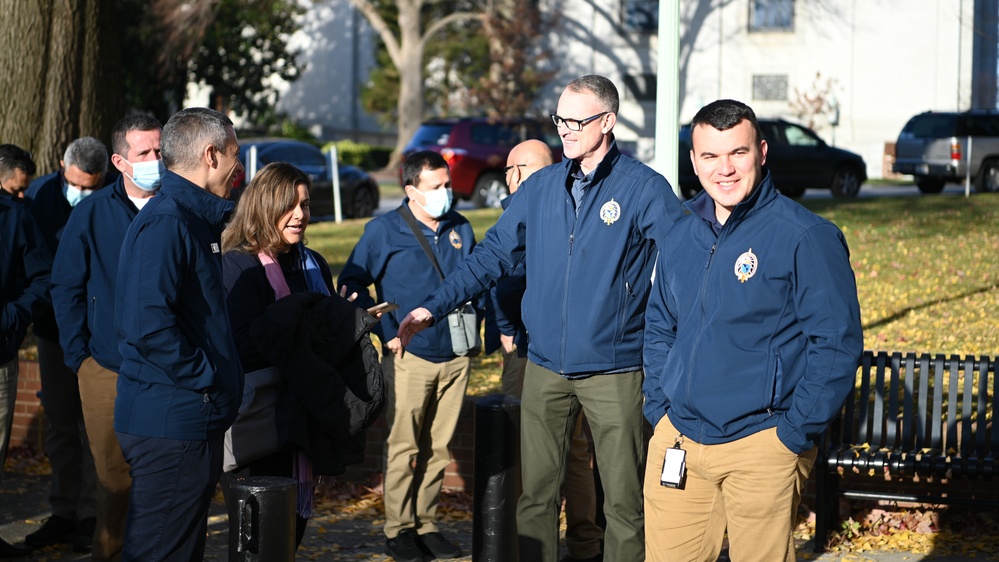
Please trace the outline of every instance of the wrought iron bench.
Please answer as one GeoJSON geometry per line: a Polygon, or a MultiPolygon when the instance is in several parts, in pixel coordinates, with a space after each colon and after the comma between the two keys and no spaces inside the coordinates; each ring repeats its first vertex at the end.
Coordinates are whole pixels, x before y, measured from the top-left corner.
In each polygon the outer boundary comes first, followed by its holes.
{"type": "Polygon", "coordinates": [[[996,361],[988,357],[877,352],[865,351],[861,360],[858,384],[847,398],[840,415],[827,431],[816,462],[816,533],[814,543],[816,552],[823,551],[830,530],[839,524],[839,498],[890,500],[920,503],[999,506],[999,501],[968,486],[952,492],[947,486],[961,480],[992,480],[999,472],[996,461],[999,450],[999,431],[993,431],[993,406],[997,392],[996,361]],[[943,485],[945,491],[923,485],[927,482],[943,485]]]}

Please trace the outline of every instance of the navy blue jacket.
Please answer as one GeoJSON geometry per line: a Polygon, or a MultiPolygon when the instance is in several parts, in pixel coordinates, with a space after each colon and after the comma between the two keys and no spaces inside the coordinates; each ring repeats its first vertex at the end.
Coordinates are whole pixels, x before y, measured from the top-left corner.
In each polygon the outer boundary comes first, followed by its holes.
{"type": "Polygon", "coordinates": [[[106,369],[117,372],[122,361],[114,325],[115,320],[114,293],[121,246],[127,231],[139,211],[126,194],[122,176],[116,182],[87,197],[76,206],[63,231],[54,263],[50,290],[66,365],[75,373],[87,357],[93,357],[96,362],[106,369]]]}
{"type": "Polygon", "coordinates": [[[533,173],[512,197],[510,205],[467,261],[423,304],[438,320],[452,307],[485,289],[489,284],[517,266],[521,259],[526,260],[527,286],[522,306],[523,320],[530,337],[528,356],[534,363],[571,378],[641,368],[644,314],[657,247],[664,242],[674,222],[681,216],[681,207],[666,179],[649,167],[620,153],[615,143],[593,173],[593,181],[586,190],[577,216],[570,192],[572,161],[568,159],[533,173]]]}
{"type": "Polygon", "coordinates": [[[5,363],[15,359],[28,327],[32,321],[32,312],[39,303],[47,302],[49,278],[52,261],[51,254],[36,223],[23,205],[12,198],[0,196],[0,307],[0,363],[5,363]]]}
{"type": "MultiPolygon", "coordinates": [[[[424,299],[440,285],[440,278],[411,229],[399,213],[394,210],[367,222],[364,232],[348,259],[338,279],[338,286],[348,286],[348,293],[357,292],[359,305],[365,308],[375,304],[368,291],[369,285],[375,285],[378,302],[396,302],[401,308],[381,316],[381,321],[374,331],[383,343],[395,338],[401,321],[408,312],[420,306],[424,299]]],[[[464,217],[452,209],[441,220],[436,233],[418,222],[431,247],[445,276],[456,270],[476,245],[473,228],[464,217]]],[[[406,352],[431,362],[440,363],[454,359],[448,322],[442,322],[417,334],[406,348],[406,352]]],[[[473,295],[457,303],[445,313],[470,300],[473,295]]],[[[402,205],[408,205],[410,199],[406,198],[402,205]]]]}
{"type": "Polygon", "coordinates": [[[683,435],[701,444],[726,443],[775,426],[779,438],[789,450],[799,454],[809,449],[840,408],[854,380],[863,340],[856,286],[845,238],[836,226],[776,192],[769,173],[747,201],[739,204],[716,236],[713,201],[705,192],[687,203],[693,213],[677,224],[660,256],[655,283],[646,313],[644,413],[654,427],[664,414],[683,435]]]}
{"type": "Polygon", "coordinates": [[[115,290],[116,328],[122,360],[118,380],[114,419],[115,431],[141,436],[185,440],[207,440],[220,438],[235,419],[242,394],[243,372],[230,326],[221,263],[220,234],[235,204],[210,193],[168,170],[156,197],[146,204],[128,229],[121,251],[115,290]]]}
{"type": "MultiPolygon", "coordinates": [[[[43,235],[50,252],[54,256],[57,252],[61,235],[73,209],[64,195],[64,184],[61,169],[33,180],[25,193],[25,202],[43,235]]],[[[36,335],[52,341],[59,341],[57,325],[51,304],[46,300],[35,312],[33,330],[36,335]]]]}
{"type": "MultiPolygon", "coordinates": [[[[528,335],[521,316],[521,307],[524,293],[526,289],[526,269],[522,260],[515,266],[514,270],[498,280],[495,285],[490,291],[490,303],[493,314],[493,321],[499,334],[513,337],[517,348],[518,356],[526,357],[528,346],[528,335]]],[[[501,202],[504,210],[508,208],[511,201],[509,197],[501,202]]],[[[487,353],[491,351],[487,346],[487,353]]]]}

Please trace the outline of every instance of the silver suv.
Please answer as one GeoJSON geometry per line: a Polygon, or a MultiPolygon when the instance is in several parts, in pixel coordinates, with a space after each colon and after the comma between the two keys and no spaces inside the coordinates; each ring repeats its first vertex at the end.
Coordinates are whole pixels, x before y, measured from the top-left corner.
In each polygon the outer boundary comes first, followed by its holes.
{"type": "Polygon", "coordinates": [[[964,112],[925,112],[911,118],[900,133],[896,145],[896,155],[893,171],[897,173],[913,175],[916,184],[923,194],[939,193],[947,182],[963,182],[970,167],[971,180],[979,192],[999,192],[999,112],[988,110],[972,110],[964,112]]]}

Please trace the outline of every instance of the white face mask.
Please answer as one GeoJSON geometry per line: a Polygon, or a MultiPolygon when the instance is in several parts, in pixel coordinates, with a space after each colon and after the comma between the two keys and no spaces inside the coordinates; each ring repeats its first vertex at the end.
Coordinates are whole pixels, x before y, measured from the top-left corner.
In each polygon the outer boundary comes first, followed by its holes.
{"type": "Polygon", "coordinates": [[[123,158],[122,160],[132,166],[133,170],[133,176],[126,175],[136,186],[145,191],[149,192],[156,191],[160,186],[165,168],[162,159],[132,163],[123,158]]]}
{"type": "Polygon", "coordinates": [[[421,192],[426,201],[425,205],[418,203],[429,215],[435,218],[440,218],[450,210],[453,199],[452,188],[446,188],[444,189],[436,189],[425,192],[421,192]]]}
{"type": "Polygon", "coordinates": [[[86,197],[92,194],[95,190],[86,189],[82,190],[72,185],[67,184],[66,189],[66,199],[73,208],[86,197]]]}

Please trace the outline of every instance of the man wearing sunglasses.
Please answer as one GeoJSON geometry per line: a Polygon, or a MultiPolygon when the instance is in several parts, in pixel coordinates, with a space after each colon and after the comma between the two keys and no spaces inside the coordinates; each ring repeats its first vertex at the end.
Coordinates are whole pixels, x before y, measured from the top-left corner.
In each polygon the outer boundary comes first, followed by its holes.
{"type": "Polygon", "coordinates": [[[522,308],[524,323],[530,336],[521,410],[522,475],[523,493],[517,505],[521,561],[558,560],[558,496],[564,480],[570,440],[579,412],[584,412],[590,426],[605,496],[604,511],[606,522],[603,560],[644,560],[644,523],[641,486],[644,460],[642,426],[642,348],[645,310],[655,258],[673,223],[682,215],[679,203],[664,177],[618,150],[613,133],[619,105],[618,90],[608,78],[592,75],[576,79],[564,89],[552,118],[563,143],[564,162],[537,171],[524,182],[484,241],[420,308],[413,310],[400,326],[399,335],[404,346],[413,335],[488,286],[524,259],[528,281],[522,308]]]}

